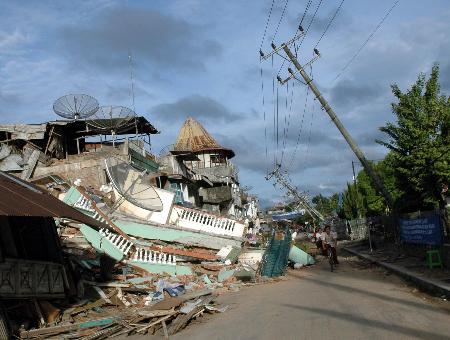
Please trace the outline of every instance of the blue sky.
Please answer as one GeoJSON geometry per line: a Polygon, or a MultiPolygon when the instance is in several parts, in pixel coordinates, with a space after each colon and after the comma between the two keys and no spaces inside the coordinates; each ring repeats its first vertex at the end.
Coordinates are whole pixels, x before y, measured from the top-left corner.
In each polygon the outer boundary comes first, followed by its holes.
{"type": "MultiPolygon", "coordinates": [[[[173,142],[184,119],[189,116],[196,117],[223,145],[234,149],[237,155],[234,161],[240,168],[241,185],[249,186],[266,203],[279,201],[283,192],[264,179],[266,171],[272,167],[276,144],[273,137],[273,110],[276,100],[272,92],[272,76],[278,72],[283,59],[277,57],[262,64],[265,105],[262,105],[259,47],[272,1],[207,1],[193,0],[171,1],[2,1],[0,5],[0,117],[2,123],[36,123],[57,118],[52,111],[52,101],[67,93],[87,93],[97,98],[101,105],[118,105],[131,106],[128,52],[133,53],[136,111],[149,119],[162,132],[152,139],[155,154],[173,142]],[[264,124],[267,128],[268,160],[265,155],[264,124]]],[[[348,69],[335,81],[336,76],[385,14],[394,1],[368,1],[346,0],[340,12],[318,47],[323,57],[313,64],[312,74],[320,89],[369,158],[376,160],[382,158],[386,151],[373,140],[384,137],[377,131],[379,127],[392,120],[390,84],[396,82],[404,90],[415,80],[419,72],[429,72],[434,61],[441,64],[443,92],[450,90],[449,36],[450,28],[450,4],[446,1],[400,1],[387,20],[348,69]]],[[[351,161],[356,159],[337,130],[310,94],[305,107],[306,88],[298,82],[288,88],[279,86],[279,145],[277,157],[280,159],[285,117],[289,123],[283,163],[297,187],[310,192],[328,194],[342,190],[351,178],[351,161]],[[299,145],[293,156],[301,125],[299,145]]],[[[262,50],[269,51],[272,38],[277,45],[293,37],[308,0],[289,1],[284,18],[275,37],[274,33],[286,0],[276,0],[262,50]]],[[[299,58],[304,64],[312,57],[312,50],[340,1],[323,0],[306,38],[299,49],[299,58]]],[[[306,28],[319,1],[313,0],[303,24],[306,28]]],[[[288,73],[284,66],[279,73],[283,77],[288,73]]]]}

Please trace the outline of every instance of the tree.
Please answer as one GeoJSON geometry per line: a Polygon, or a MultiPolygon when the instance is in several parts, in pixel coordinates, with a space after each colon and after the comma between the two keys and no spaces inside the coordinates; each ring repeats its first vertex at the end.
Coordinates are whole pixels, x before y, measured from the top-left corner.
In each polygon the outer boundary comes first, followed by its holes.
{"type": "Polygon", "coordinates": [[[439,77],[439,66],[435,65],[428,80],[424,74],[420,74],[416,82],[407,92],[403,93],[396,84],[392,86],[392,91],[398,102],[392,104],[392,109],[396,119],[396,123],[389,123],[379,129],[388,135],[388,142],[376,141],[390,149],[389,163],[398,193],[398,207],[404,211],[411,211],[435,208],[444,204],[441,194],[442,184],[450,182],[450,98],[440,94],[439,77]]]}
{"type": "MultiPolygon", "coordinates": [[[[377,192],[372,184],[370,178],[364,169],[357,174],[357,186],[360,196],[362,211],[361,216],[378,216],[383,214],[387,211],[387,206],[384,197],[377,192]]],[[[401,193],[398,189],[398,185],[394,173],[395,173],[395,169],[392,164],[393,155],[390,152],[383,160],[377,163],[371,162],[373,168],[383,182],[387,190],[391,195],[394,202],[397,202],[401,194],[401,193]]]]}
{"type": "Polygon", "coordinates": [[[315,206],[315,210],[316,209],[324,216],[330,216],[334,213],[338,213],[339,198],[339,194],[336,193],[329,197],[324,196],[321,194],[317,195],[312,198],[312,202],[315,206]]]}
{"type": "Polygon", "coordinates": [[[365,216],[365,212],[360,208],[362,208],[361,199],[361,195],[356,185],[354,184],[347,183],[347,188],[344,192],[343,203],[343,214],[345,217],[345,219],[351,220],[357,218],[361,216],[365,216]]]}

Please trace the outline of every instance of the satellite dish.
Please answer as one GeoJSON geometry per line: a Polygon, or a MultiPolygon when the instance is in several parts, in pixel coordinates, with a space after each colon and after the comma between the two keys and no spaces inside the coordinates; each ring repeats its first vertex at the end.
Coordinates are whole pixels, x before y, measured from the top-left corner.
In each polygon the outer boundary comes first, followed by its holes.
{"type": "Polygon", "coordinates": [[[94,128],[103,131],[111,132],[113,134],[128,128],[135,123],[136,115],[134,111],[126,107],[120,106],[101,106],[98,110],[90,119],[87,123],[94,128]]]}
{"type": "Polygon", "coordinates": [[[140,172],[120,159],[112,157],[105,159],[106,171],[111,183],[120,196],[127,201],[141,208],[152,211],[163,211],[163,203],[155,189],[150,183],[146,183],[145,179],[148,180],[148,176],[145,176],[145,172],[140,172]]]}
{"type": "Polygon", "coordinates": [[[84,94],[70,94],[61,97],[54,102],[53,109],[56,114],[64,118],[68,119],[77,120],[81,118],[86,118],[91,116],[99,110],[99,104],[97,100],[91,96],[84,94]]]}

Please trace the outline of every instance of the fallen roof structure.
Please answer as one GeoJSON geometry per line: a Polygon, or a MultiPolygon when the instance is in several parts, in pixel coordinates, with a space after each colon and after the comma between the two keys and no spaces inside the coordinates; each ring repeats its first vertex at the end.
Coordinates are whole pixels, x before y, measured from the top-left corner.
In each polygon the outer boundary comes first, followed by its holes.
{"type": "Polygon", "coordinates": [[[109,228],[105,224],[90,217],[80,212],[54,197],[42,189],[30,183],[24,181],[12,175],[0,171],[0,215],[5,216],[25,216],[65,218],[89,225],[98,229],[103,228],[109,228]]]}

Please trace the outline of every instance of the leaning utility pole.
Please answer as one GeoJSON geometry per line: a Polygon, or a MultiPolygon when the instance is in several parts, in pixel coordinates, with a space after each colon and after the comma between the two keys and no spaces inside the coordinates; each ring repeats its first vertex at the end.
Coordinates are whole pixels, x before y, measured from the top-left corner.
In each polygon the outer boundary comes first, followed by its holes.
{"type": "MultiPolygon", "coordinates": [[[[289,42],[281,45],[281,47],[287,56],[294,65],[306,83],[315,95],[333,122],[339,130],[349,145],[352,150],[360,161],[376,188],[384,197],[389,208],[393,209],[393,201],[391,196],[378,176],[362,152],[328,103],[324,98],[311,78],[310,78],[291,51],[288,46],[289,42]]],[[[277,79],[283,84],[290,79],[295,78],[295,74],[290,70],[291,76],[285,80],[277,79]]],[[[320,56],[319,52],[315,50],[317,57],[320,56]]],[[[274,51],[279,51],[279,49],[275,49],[273,45],[274,51]]],[[[261,52],[260,51],[262,57],[266,59],[261,52]]]]}
{"type": "Polygon", "coordinates": [[[339,130],[363,166],[365,170],[373,182],[376,188],[384,197],[389,208],[393,209],[393,201],[391,196],[383,184],[381,180],[365,157],[363,153],[344,126],[328,103],[323,97],[311,78],[308,75],[292,53],[287,45],[283,43],[282,47],[287,56],[292,62],[314,94],[333,122],[339,130]]]}
{"type": "Polygon", "coordinates": [[[299,192],[290,182],[284,175],[279,172],[281,167],[279,163],[275,168],[266,178],[268,181],[271,177],[275,177],[278,183],[286,189],[288,194],[293,197],[298,206],[302,208],[314,219],[318,219],[318,220],[323,222],[324,218],[321,213],[311,206],[307,194],[299,192]]]}

